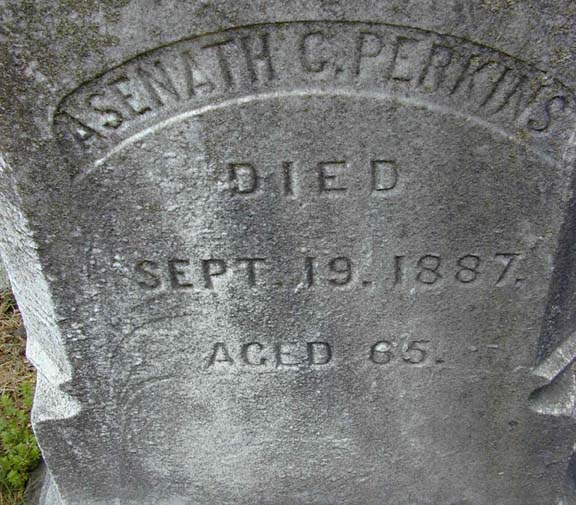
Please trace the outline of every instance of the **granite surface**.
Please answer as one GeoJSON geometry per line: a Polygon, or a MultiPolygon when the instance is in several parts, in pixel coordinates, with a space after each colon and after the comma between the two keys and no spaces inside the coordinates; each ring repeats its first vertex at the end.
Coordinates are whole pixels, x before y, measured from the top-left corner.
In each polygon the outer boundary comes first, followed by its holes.
{"type": "Polygon", "coordinates": [[[42,505],[576,505],[574,445],[576,389],[573,364],[576,355],[573,172],[574,161],[576,9],[572,1],[356,0],[233,1],[121,0],[0,1],[0,243],[29,334],[28,354],[40,373],[32,420],[50,475],[41,493],[42,505]]]}

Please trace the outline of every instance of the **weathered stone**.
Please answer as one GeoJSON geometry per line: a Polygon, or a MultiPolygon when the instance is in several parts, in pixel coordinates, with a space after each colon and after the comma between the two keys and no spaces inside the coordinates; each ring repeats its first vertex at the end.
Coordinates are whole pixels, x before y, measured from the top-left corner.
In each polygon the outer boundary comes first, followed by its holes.
{"type": "Polygon", "coordinates": [[[41,497],[46,505],[250,504],[541,505],[576,504],[574,445],[575,274],[572,186],[574,160],[576,11],[570,1],[279,1],[102,1],[2,1],[2,58],[0,194],[1,245],[29,333],[29,355],[40,371],[33,423],[51,475],[41,497]]]}
{"type": "Polygon", "coordinates": [[[9,281],[3,262],[1,257],[0,260],[0,290],[5,290],[9,288],[9,281]]]}

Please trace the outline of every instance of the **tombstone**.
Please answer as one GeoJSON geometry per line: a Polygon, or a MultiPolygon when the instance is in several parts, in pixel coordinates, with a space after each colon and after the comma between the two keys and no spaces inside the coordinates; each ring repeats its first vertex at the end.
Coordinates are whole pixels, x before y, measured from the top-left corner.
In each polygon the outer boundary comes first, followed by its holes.
{"type": "Polygon", "coordinates": [[[0,291],[4,290],[9,289],[9,282],[1,257],[0,259],[0,291]]]}
{"type": "Polygon", "coordinates": [[[17,2],[3,1],[0,188],[1,246],[30,338],[27,353],[39,371],[32,423],[49,470],[42,497],[43,505],[205,505],[209,504],[332,505],[575,505],[575,284],[573,179],[576,109],[574,86],[575,9],[569,2],[461,1],[199,1],[17,2]]]}

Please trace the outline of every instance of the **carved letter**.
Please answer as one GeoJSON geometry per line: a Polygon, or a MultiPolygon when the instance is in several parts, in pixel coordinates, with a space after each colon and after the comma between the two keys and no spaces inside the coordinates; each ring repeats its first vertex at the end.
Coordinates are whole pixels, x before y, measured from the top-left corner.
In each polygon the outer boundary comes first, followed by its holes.
{"type": "Polygon", "coordinates": [[[225,343],[221,342],[218,342],[214,344],[212,352],[210,357],[208,361],[208,367],[214,366],[217,363],[224,363],[229,365],[233,365],[234,361],[229,352],[225,343]]]}
{"type": "Polygon", "coordinates": [[[143,288],[150,290],[160,287],[161,283],[159,275],[154,271],[158,269],[158,263],[154,261],[144,260],[137,263],[135,267],[135,271],[139,275],[141,279],[136,282],[143,288]]]}
{"type": "Polygon", "coordinates": [[[192,283],[188,282],[185,276],[186,272],[180,268],[185,267],[190,264],[190,260],[178,259],[172,259],[168,261],[168,268],[170,276],[171,286],[175,289],[179,289],[193,287],[192,283]]]}
{"type": "Polygon", "coordinates": [[[257,358],[251,359],[252,354],[252,349],[255,349],[254,353],[261,353],[263,349],[263,345],[257,342],[252,342],[242,345],[240,355],[245,364],[255,366],[261,366],[266,364],[267,360],[266,358],[261,356],[257,358]]]}
{"type": "Polygon", "coordinates": [[[240,40],[241,45],[246,61],[248,72],[252,83],[256,83],[258,80],[257,64],[260,63],[260,65],[264,70],[265,80],[272,80],[274,77],[274,72],[269,45],[269,33],[261,33],[255,38],[259,41],[260,51],[253,51],[253,42],[249,36],[243,37],[240,40]]]}
{"type": "Polygon", "coordinates": [[[332,161],[330,162],[321,162],[318,164],[319,186],[319,193],[330,192],[344,192],[348,189],[337,185],[338,173],[336,173],[336,169],[347,165],[345,161],[332,161]]]}
{"type": "Polygon", "coordinates": [[[313,48],[321,46],[325,40],[325,35],[321,32],[306,33],[301,39],[300,44],[300,58],[302,67],[306,72],[315,73],[321,72],[326,66],[328,62],[327,60],[319,60],[312,57],[313,48]]]}
{"type": "Polygon", "coordinates": [[[355,59],[354,64],[354,71],[355,75],[360,75],[361,67],[361,63],[364,58],[374,58],[381,54],[383,47],[383,42],[381,36],[377,34],[369,32],[361,32],[356,43],[355,59]]]}
{"type": "Polygon", "coordinates": [[[328,343],[324,342],[308,342],[307,345],[308,358],[308,362],[310,366],[315,365],[323,365],[327,364],[331,361],[332,357],[332,351],[331,347],[328,343]]]}
{"type": "Polygon", "coordinates": [[[232,163],[228,165],[229,175],[229,179],[231,186],[232,194],[237,194],[243,195],[255,193],[259,186],[259,176],[254,166],[248,163],[232,163]]]}
{"type": "Polygon", "coordinates": [[[371,160],[372,184],[372,192],[378,192],[387,191],[396,187],[398,180],[398,172],[394,161],[380,160],[371,160]]]}
{"type": "Polygon", "coordinates": [[[226,273],[227,269],[225,261],[220,259],[209,259],[205,260],[202,260],[202,268],[205,286],[208,289],[214,289],[214,285],[212,279],[213,277],[220,276],[226,273]]]}

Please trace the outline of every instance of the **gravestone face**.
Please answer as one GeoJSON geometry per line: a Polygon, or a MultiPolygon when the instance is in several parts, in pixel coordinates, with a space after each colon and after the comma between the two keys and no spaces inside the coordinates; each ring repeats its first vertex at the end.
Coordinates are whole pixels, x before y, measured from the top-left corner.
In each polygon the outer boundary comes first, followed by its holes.
{"type": "Polygon", "coordinates": [[[4,2],[0,181],[2,248],[30,335],[28,354],[39,370],[33,424],[50,472],[42,500],[46,505],[225,504],[567,505],[576,503],[574,336],[574,215],[571,207],[576,109],[574,91],[574,9],[566,2],[463,1],[255,2],[73,2],[4,2]]]}

